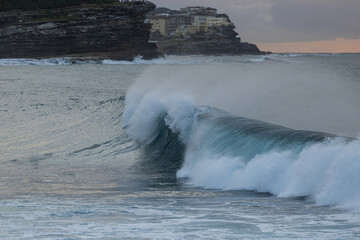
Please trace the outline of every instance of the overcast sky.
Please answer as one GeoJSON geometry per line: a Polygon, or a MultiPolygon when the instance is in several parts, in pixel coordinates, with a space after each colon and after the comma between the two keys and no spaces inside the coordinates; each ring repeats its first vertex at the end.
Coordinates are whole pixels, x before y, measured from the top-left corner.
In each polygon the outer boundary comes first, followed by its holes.
{"type": "Polygon", "coordinates": [[[290,44],[296,42],[326,41],[327,43],[336,39],[349,40],[360,46],[360,0],[151,0],[160,7],[167,7],[173,9],[179,9],[180,7],[197,5],[214,7],[218,9],[219,13],[226,13],[234,23],[237,31],[242,40],[251,42],[268,44],[268,46],[274,46],[280,42],[290,44]]]}

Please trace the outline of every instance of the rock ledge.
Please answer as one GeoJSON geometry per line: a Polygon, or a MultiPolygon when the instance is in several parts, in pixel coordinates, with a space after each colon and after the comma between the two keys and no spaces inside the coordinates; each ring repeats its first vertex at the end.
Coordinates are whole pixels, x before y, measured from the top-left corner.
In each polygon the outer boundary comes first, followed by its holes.
{"type": "Polygon", "coordinates": [[[151,25],[144,23],[145,14],[155,9],[155,5],[147,1],[122,4],[104,4],[100,5],[94,4],[47,10],[2,12],[0,16],[0,58],[39,58],[62,57],[68,56],[73,57],[87,57],[108,58],[116,60],[132,60],[137,56],[141,55],[144,59],[151,59],[161,56],[154,43],[149,43],[151,25]]]}

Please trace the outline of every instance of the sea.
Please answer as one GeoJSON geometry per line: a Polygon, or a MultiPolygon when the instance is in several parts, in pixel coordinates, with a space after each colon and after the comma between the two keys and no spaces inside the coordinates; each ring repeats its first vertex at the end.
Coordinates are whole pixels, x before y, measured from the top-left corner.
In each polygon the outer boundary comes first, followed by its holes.
{"type": "Polygon", "coordinates": [[[0,59],[0,239],[9,240],[148,239],[360,239],[360,54],[288,54],[228,56],[173,56],[152,60],[143,60],[140,56],[131,62],[107,60],[62,58],[42,59],[0,59]]]}

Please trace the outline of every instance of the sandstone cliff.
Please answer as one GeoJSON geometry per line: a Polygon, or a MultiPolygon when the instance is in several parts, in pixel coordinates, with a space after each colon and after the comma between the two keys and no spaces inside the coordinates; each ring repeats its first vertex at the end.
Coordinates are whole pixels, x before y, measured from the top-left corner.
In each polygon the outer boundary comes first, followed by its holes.
{"type": "Polygon", "coordinates": [[[65,56],[110,58],[120,60],[131,60],[140,54],[145,59],[149,59],[161,56],[157,49],[156,45],[148,42],[151,26],[152,25],[144,23],[145,14],[155,9],[155,5],[146,1],[144,2],[105,4],[100,5],[96,4],[46,10],[1,12],[0,15],[0,58],[41,58],[65,56]]]}
{"type": "Polygon", "coordinates": [[[230,55],[253,54],[263,54],[254,43],[241,42],[241,38],[239,38],[234,25],[227,14],[218,14],[217,9],[200,6],[191,7],[182,8],[179,10],[173,10],[166,8],[158,8],[147,14],[146,21],[154,23],[151,30],[150,41],[156,43],[160,51],[166,54],[173,55],[219,55],[223,54],[230,55]]]}
{"type": "Polygon", "coordinates": [[[232,24],[231,26],[215,27],[209,30],[208,32],[196,35],[191,36],[191,38],[183,39],[163,39],[159,41],[155,41],[159,49],[159,50],[165,54],[172,55],[221,55],[225,54],[229,55],[250,54],[264,54],[264,52],[260,51],[256,45],[249,43],[240,41],[240,38],[237,38],[237,34],[234,30],[234,26],[232,24]]]}

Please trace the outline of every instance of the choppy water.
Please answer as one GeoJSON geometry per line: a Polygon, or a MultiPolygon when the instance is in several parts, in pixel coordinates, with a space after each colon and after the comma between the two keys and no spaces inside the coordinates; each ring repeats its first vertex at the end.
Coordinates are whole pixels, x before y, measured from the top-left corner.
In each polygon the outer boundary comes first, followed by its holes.
{"type": "Polygon", "coordinates": [[[360,131],[360,56],[355,54],[343,55],[288,55],[225,57],[170,57],[161,60],[127,62],[60,59],[35,60],[13,59],[0,59],[0,239],[356,239],[360,238],[360,145],[357,137],[360,131]]]}

